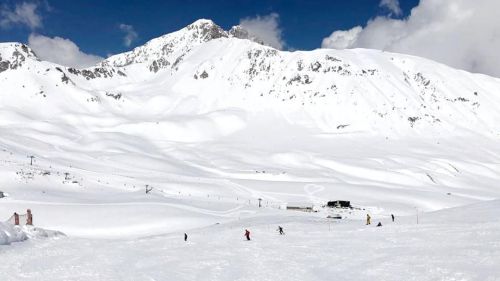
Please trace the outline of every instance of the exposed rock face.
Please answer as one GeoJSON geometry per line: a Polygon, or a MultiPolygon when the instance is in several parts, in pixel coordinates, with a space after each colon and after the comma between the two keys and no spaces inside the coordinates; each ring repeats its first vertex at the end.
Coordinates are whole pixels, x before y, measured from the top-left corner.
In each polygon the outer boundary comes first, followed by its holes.
{"type": "Polygon", "coordinates": [[[74,75],[81,75],[87,80],[99,78],[110,78],[117,74],[121,76],[126,76],[126,74],[121,71],[116,69],[117,68],[109,67],[98,67],[94,68],[84,69],[81,70],[73,68],[68,68],[68,72],[69,72],[74,75]]]}
{"type": "Polygon", "coordinates": [[[26,60],[28,58],[39,61],[36,55],[27,45],[19,43],[8,43],[3,45],[0,51],[0,73],[9,69],[16,69],[22,67],[26,60]]]}
{"type": "Polygon", "coordinates": [[[249,38],[249,34],[247,30],[243,29],[241,26],[237,25],[232,27],[229,32],[230,35],[236,38],[243,39],[247,39],[249,38]]]}
{"type": "Polygon", "coordinates": [[[255,36],[251,35],[250,34],[248,31],[239,25],[235,26],[233,26],[229,31],[230,36],[234,37],[235,38],[251,40],[252,41],[259,44],[264,45],[264,43],[262,40],[255,36]]]}
{"type": "Polygon", "coordinates": [[[215,39],[222,38],[222,37],[227,38],[228,34],[220,27],[210,20],[199,20],[194,23],[188,26],[186,30],[195,31],[192,36],[195,38],[199,38],[204,42],[215,39]]]}
{"type": "Polygon", "coordinates": [[[161,59],[155,60],[153,61],[149,67],[149,69],[150,71],[155,73],[159,71],[161,69],[168,67],[171,63],[167,60],[164,58],[159,58],[161,59]]]}
{"type": "Polygon", "coordinates": [[[5,71],[10,68],[10,61],[6,60],[4,61],[0,55],[0,73],[4,71],[5,71]]]}

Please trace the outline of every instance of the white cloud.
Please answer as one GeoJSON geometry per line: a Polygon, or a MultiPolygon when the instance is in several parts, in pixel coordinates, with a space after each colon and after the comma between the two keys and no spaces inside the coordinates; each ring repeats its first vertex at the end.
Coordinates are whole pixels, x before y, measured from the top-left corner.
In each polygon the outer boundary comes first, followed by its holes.
{"type": "Polygon", "coordinates": [[[279,15],[276,13],[272,13],[264,16],[257,16],[253,18],[245,18],[240,20],[240,24],[243,28],[249,32],[249,35],[256,37],[263,41],[265,44],[280,50],[285,47],[285,43],[282,37],[282,31],[279,25],[279,15]]]}
{"type": "Polygon", "coordinates": [[[323,40],[322,48],[370,48],[410,54],[429,58],[461,69],[488,74],[500,77],[500,30],[500,18],[497,13],[500,8],[500,0],[456,0],[452,1],[434,0],[421,0],[418,6],[412,9],[410,16],[406,19],[392,19],[385,17],[378,17],[369,21],[364,29],[357,27],[348,31],[336,31],[323,40]]]}
{"type": "Polygon", "coordinates": [[[356,41],[359,35],[363,30],[362,26],[358,26],[346,31],[336,31],[332,33],[329,37],[323,39],[322,47],[326,48],[343,49],[350,48],[356,41]]]}
{"type": "Polygon", "coordinates": [[[24,25],[28,27],[33,30],[42,26],[42,18],[37,12],[38,5],[34,3],[23,2],[23,3],[15,5],[14,9],[10,8],[6,5],[0,7],[0,28],[7,28],[13,25],[24,25]]]}
{"type": "Polygon", "coordinates": [[[123,39],[123,41],[125,46],[130,47],[134,40],[135,41],[138,37],[138,33],[134,30],[133,26],[125,24],[123,24],[123,23],[119,25],[120,30],[126,33],[123,39]]]}
{"type": "Polygon", "coordinates": [[[81,68],[92,66],[104,59],[104,58],[94,55],[83,53],[75,43],[68,39],[57,37],[52,38],[41,35],[31,34],[28,39],[28,43],[40,59],[60,64],[66,66],[81,68]]]}
{"type": "Polygon", "coordinates": [[[402,14],[402,9],[401,11],[399,0],[381,0],[381,2],[379,4],[380,7],[383,7],[388,9],[392,13],[397,16],[403,15],[402,14]]]}

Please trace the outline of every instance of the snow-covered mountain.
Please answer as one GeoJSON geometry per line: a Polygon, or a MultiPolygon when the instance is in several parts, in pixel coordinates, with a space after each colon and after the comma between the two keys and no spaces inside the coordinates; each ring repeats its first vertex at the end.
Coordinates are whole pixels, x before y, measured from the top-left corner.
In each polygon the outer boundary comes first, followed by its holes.
{"type": "MultiPolygon", "coordinates": [[[[0,145],[1,151],[0,191],[8,192],[14,201],[5,210],[31,202],[76,202],[88,204],[122,202],[125,192],[141,192],[145,185],[154,186],[158,196],[186,195],[190,198],[231,198],[236,205],[261,198],[276,205],[296,201],[320,204],[329,199],[347,199],[377,214],[397,211],[401,214],[412,214],[416,205],[423,210],[436,210],[499,197],[500,163],[500,79],[457,70],[432,61],[412,56],[365,49],[345,50],[281,51],[268,47],[237,25],[227,32],[209,20],[199,20],[183,29],[152,40],[126,53],[115,55],[90,68],[75,69],[40,60],[26,45],[15,43],[0,43],[0,145]],[[35,155],[35,164],[30,167],[25,156],[35,155]]],[[[46,216],[39,219],[48,227],[71,233],[84,233],[87,226],[82,220],[54,219],[59,204],[38,208],[46,210],[46,216]]],[[[199,215],[200,206],[190,206],[183,198],[169,199],[173,214],[189,217],[194,222],[211,222],[215,209],[199,215]]],[[[126,230],[133,234],[158,232],[164,226],[153,223],[148,230],[126,230]]],[[[70,210],[77,217],[98,211],[82,206],[70,210]]],[[[151,216],[156,222],[171,218],[159,208],[159,217],[151,216]]],[[[121,228],[123,221],[113,219],[101,223],[121,228]]]]}
{"type": "Polygon", "coordinates": [[[283,116],[290,122],[331,132],[375,132],[390,135],[439,134],[456,134],[463,130],[481,134],[498,136],[500,115],[497,109],[500,105],[500,79],[460,71],[425,59],[404,55],[371,50],[318,50],[306,52],[282,52],[246,39],[249,34],[239,26],[226,32],[210,20],[200,20],[180,30],[157,38],[129,52],[110,57],[95,67],[84,69],[67,68],[39,60],[26,45],[3,43],[0,47],[2,84],[4,105],[9,105],[11,100],[27,105],[55,107],[56,111],[74,109],[91,114],[96,111],[124,113],[143,111],[167,114],[200,115],[236,107],[247,112],[271,111],[283,116]],[[54,106],[54,101],[60,94],[73,102],[54,106]],[[157,98],[164,102],[154,102],[157,98]]]}

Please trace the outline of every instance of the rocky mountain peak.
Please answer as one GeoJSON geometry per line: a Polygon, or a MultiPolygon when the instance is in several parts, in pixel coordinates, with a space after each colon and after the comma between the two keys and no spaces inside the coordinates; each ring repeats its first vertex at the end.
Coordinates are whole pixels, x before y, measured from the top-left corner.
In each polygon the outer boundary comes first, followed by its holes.
{"type": "Polygon", "coordinates": [[[39,60],[35,53],[27,45],[20,43],[0,43],[0,73],[9,69],[16,69],[22,66],[28,58],[29,59],[39,61],[39,60]]]}
{"type": "Polygon", "coordinates": [[[205,19],[200,19],[177,31],[159,37],[151,40],[142,46],[140,46],[131,51],[111,57],[101,63],[102,67],[114,66],[115,67],[122,67],[137,63],[148,63],[149,70],[156,72],[162,68],[170,68],[175,69],[177,65],[183,58],[189,52],[196,46],[212,40],[223,38],[230,38],[247,39],[259,44],[264,45],[262,40],[245,29],[241,26],[234,26],[228,31],[225,30],[211,20],[205,19]]]}
{"type": "Polygon", "coordinates": [[[225,39],[229,35],[221,27],[216,24],[211,20],[204,19],[200,19],[191,24],[185,28],[190,31],[196,31],[192,34],[199,36],[203,41],[207,41],[224,37],[225,39]]]}

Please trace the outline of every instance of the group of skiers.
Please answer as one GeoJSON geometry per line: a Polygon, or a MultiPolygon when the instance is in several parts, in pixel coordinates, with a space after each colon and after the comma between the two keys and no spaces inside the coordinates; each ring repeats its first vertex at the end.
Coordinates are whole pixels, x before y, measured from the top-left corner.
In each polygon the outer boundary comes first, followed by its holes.
{"type": "MultiPolygon", "coordinates": [[[[247,229],[245,229],[244,237],[245,236],[247,240],[248,241],[250,241],[251,240],[250,235],[250,231],[247,229]]],[[[278,231],[280,235],[285,235],[284,230],[282,226],[278,226],[277,232],[278,231]]],[[[187,241],[188,240],[188,236],[187,233],[184,233],[184,241],[187,241]]]]}
{"type": "MultiPolygon", "coordinates": [[[[245,229],[245,233],[244,236],[246,237],[247,241],[250,241],[251,240],[250,235],[250,231],[247,229],[245,229]]],[[[284,230],[282,226],[278,226],[277,232],[278,231],[280,235],[284,235],[285,234],[284,230]]]]}
{"type": "MultiPolygon", "coordinates": [[[[251,235],[250,231],[247,229],[245,229],[244,236],[245,236],[247,241],[250,241],[251,239],[250,235],[251,235]]],[[[280,235],[285,235],[284,230],[282,226],[278,226],[277,232],[278,231],[280,235]]],[[[366,220],[366,225],[371,225],[371,216],[368,214],[367,213],[366,220]]],[[[188,241],[188,237],[187,233],[184,233],[184,241],[188,241]]],[[[391,217],[393,223],[395,220],[395,218],[394,214],[391,214],[391,217]]],[[[383,223],[379,222],[378,222],[377,227],[381,227],[383,223]]]]}
{"type": "MultiPolygon", "coordinates": [[[[370,225],[371,223],[371,217],[368,213],[366,219],[366,225],[370,225]]],[[[393,222],[395,221],[395,217],[394,214],[391,214],[392,223],[393,222]]],[[[377,227],[381,227],[382,225],[382,223],[380,222],[378,222],[377,227]]]]}

